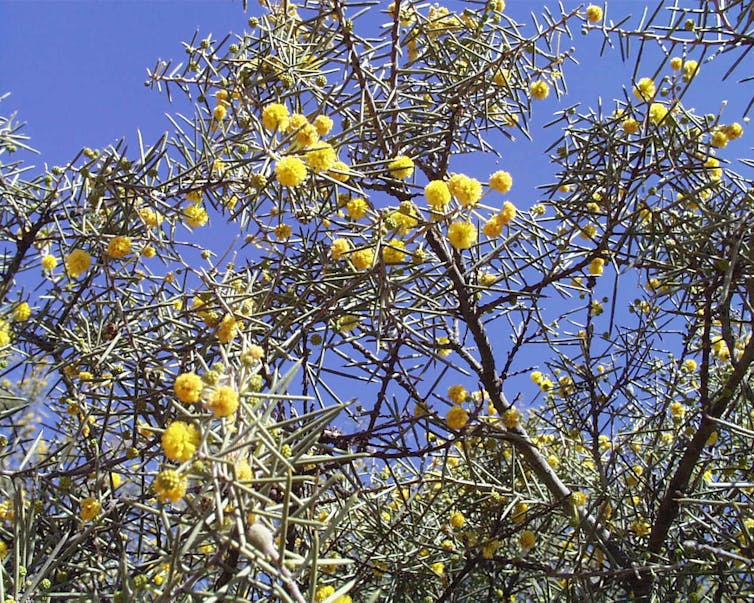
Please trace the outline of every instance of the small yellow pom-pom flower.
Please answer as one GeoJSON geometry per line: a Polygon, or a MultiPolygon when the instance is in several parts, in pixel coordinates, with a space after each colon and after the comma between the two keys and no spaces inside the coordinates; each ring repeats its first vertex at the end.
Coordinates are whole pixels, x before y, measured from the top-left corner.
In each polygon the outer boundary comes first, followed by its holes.
{"type": "Polygon", "coordinates": [[[602,275],[603,273],[605,261],[603,258],[594,258],[590,263],[588,269],[590,274],[597,276],[602,275]]]}
{"type": "Polygon", "coordinates": [[[273,232],[277,240],[281,241],[285,241],[289,239],[292,233],[292,227],[287,224],[279,224],[274,228],[273,232]]]}
{"type": "Polygon", "coordinates": [[[239,397],[237,392],[230,386],[219,386],[210,395],[207,405],[212,412],[215,418],[229,417],[235,413],[239,406],[239,397]]]}
{"type": "Polygon", "coordinates": [[[349,217],[353,220],[359,220],[365,216],[369,209],[369,205],[366,200],[360,197],[356,197],[349,200],[346,204],[346,210],[349,217]]]}
{"type": "Polygon", "coordinates": [[[664,105],[660,103],[651,103],[649,110],[649,121],[654,124],[659,124],[665,118],[668,113],[668,108],[664,105]]]}
{"type": "Polygon", "coordinates": [[[315,172],[320,172],[327,171],[334,167],[337,160],[337,156],[334,148],[329,144],[325,142],[319,142],[313,147],[307,150],[304,156],[307,166],[315,172]]]}
{"type": "Polygon", "coordinates": [[[514,204],[508,201],[504,202],[504,203],[499,215],[498,214],[498,219],[505,225],[506,225],[515,219],[517,214],[517,210],[514,204]]]}
{"type": "Polygon", "coordinates": [[[514,523],[521,523],[525,521],[529,507],[528,503],[522,502],[517,502],[513,508],[511,518],[514,523]]]}
{"type": "Polygon", "coordinates": [[[117,236],[110,240],[108,247],[108,255],[113,258],[120,259],[132,253],[132,246],[131,239],[126,236],[117,236]]]}
{"type": "Polygon", "coordinates": [[[152,484],[152,487],[156,494],[159,501],[164,502],[169,501],[174,503],[178,502],[185,496],[188,482],[187,477],[172,469],[167,469],[160,472],[155,478],[152,484]]]}
{"type": "Polygon", "coordinates": [[[433,573],[439,577],[443,576],[445,572],[444,567],[444,563],[442,562],[436,562],[432,564],[431,563],[430,568],[433,573]]]}
{"type": "Polygon", "coordinates": [[[434,209],[439,211],[446,207],[449,203],[451,199],[451,194],[449,189],[447,183],[441,180],[434,180],[425,185],[425,196],[429,205],[434,209]]]}
{"type": "Polygon", "coordinates": [[[160,226],[164,218],[160,212],[148,207],[144,207],[139,210],[139,215],[143,222],[148,226],[152,227],[156,227],[160,226]]]}
{"type": "Polygon", "coordinates": [[[493,189],[504,194],[511,190],[513,181],[511,174],[505,171],[500,170],[491,175],[489,181],[489,186],[493,189]]]}
{"type": "Polygon", "coordinates": [[[331,585],[327,585],[325,586],[321,586],[316,589],[314,598],[316,602],[320,603],[328,599],[331,595],[335,593],[335,588],[331,585]]]}
{"type": "Polygon", "coordinates": [[[264,127],[269,130],[275,130],[284,131],[288,128],[289,120],[289,114],[288,110],[284,105],[277,103],[271,103],[264,107],[262,114],[262,122],[264,127]]]}
{"type": "Polygon", "coordinates": [[[676,419],[682,419],[685,415],[687,410],[686,406],[679,402],[676,401],[671,403],[669,408],[671,416],[676,419]]]}
{"type": "Polygon", "coordinates": [[[541,80],[537,80],[531,84],[530,93],[533,98],[538,100],[542,100],[546,99],[549,95],[550,90],[549,86],[545,81],[541,80]]]}
{"type": "Polygon", "coordinates": [[[519,544],[522,549],[526,551],[530,550],[535,546],[536,542],[536,536],[531,530],[525,530],[520,533],[519,538],[519,544]]]}
{"type": "Polygon", "coordinates": [[[682,366],[682,370],[686,372],[694,372],[697,368],[698,364],[697,363],[694,359],[687,359],[683,362],[682,366]]]}
{"type": "Polygon", "coordinates": [[[401,180],[405,180],[411,177],[414,171],[414,161],[409,157],[401,154],[388,163],[388,171],[392,177],[401,180]]]}
{"type": "Polygon", "coordinates": [[[365,270],[371,267],[374,261],[374,251],[370,248],[365,248],[353,252],[349,257],[354,267],[358,270],[365,270]]]}
{"type": "Polygon", "coordinates": [[[54,256],[49,254],[45,254],[41,259],[41,265],[43,270],[47,272],[52,271],[56,267],[58,263],[58,259],[54,256]]]}
{"type": "Polygon", "coordinates": [[[16,321],[23,322],[29,319],[31,315],[31,308],[27,302],[21,302],[14,308],[13,312],[13,316],[16,321]]]}
{"type": "Polygon", "coordinates": [[[318,115],[314,120],[313,124],[317,132],[320,136],[324,136],[330,132],[333,126],[333,121],[330,117],[323,115],[318,115]]]}
{"type": "Polygon", "coordinates": [[[305,163],[300,158],[293,156],[286,156],[277,161],[274,169],[277,181],[282,185],[288,187],[294,187],[300,185],[305,179],[307,175],[307,168],[305,163]]]}
{"type": "Polygon", "coordinates": [[[477,239],[477,228],[470,222],[458,221],[451,224],[448,229],[448,240],[454,248],[459,250],[468,249],[476,243],[477,239]]]}
{"type": "Polygon", "coordinates": [[[2,540],[0,540],[0,559],[4,559],[8,554],[9,550],[9,548],[6,542],[2,540]]]}
{"type": "Polygon", "coordinates": [[[724,127],[724,131],[728,139],[732,140],[740,138],[743,134],[743,128],[740,123],[736,122],[724,127]]]}
{"type": "Polygon", "coordinates": [[[448,397],[452,402],[456,404],[460,404],[464,402],[468,397],[468,392],[465,387],[459,384],[449,386],[448,391],[448,397]]]}
{"type": "Polygon", "coordinates": [[[186,223],[192,228],[197,228],[202,227],[208,223],[208,215],[206,209],[200,204],[191,204],[183,210],[183,217],[186,223]]]}
{"type": "Polygon", "coordinates": [[[499,216],[494,216],[485,223],[482,229],[485,235],[490,238],[495,238],[499,236],[502,232],[503,227],[503,223],[499,216]]]}
{"type": "Polygon", "coordinates": [[[603,14],[602,8],[598,6],[594,5],[589,5],[586,10],[586,16],[588,21],[592,23],[596,23],[602,20],[603,14]]]}
{"type": "Polygon", "coordinates": [[[715,129],[712,133],[710,137],[710,143],[712,147],[719,148],[723,148],[728,145],[729,139],[724,130],[720,129],[715,129]]]}
{"type": "Polygon", "coordinates": [[[482,186],[479,181],[464,174],[453,174],[448,181],[448,187],[451,193],[463,207],[471,207],[477,204],[482,195],[482,186]]]}
{"type": "Polygon", "coordinates": [[[501,417],[503,424],[509,429],[514,429],[520,424],[520,420],[522,416],[516,407],[511,407],[504,411],[501,417]]]}
{"type": "Polygon", "coordinates": [[[214,107],[213,113],[213,118],[218,121],[222,121],[226,117],[227,111],[226,105],[219,104],[214,107]]]}
{"type": "Polygon", "coordinates": [[[225,345],[234,339],[238,331],[238,322],[235,317],[230,314],[226,314],[221,321],[217,328],[216,333],[218,340],[225,345]]]}
{"type": "Polygon", "coordinates": [[[199,401],[203,386],[202,380],[195,372],[181,373],[175,380],[174,385],[174,391],[177,397],[181,402],[188,403],[195,403],[199,401]]]}
{"type": "Polygon", "coordinates": [[[670,62],[671,69],[675,71],[677,71],[681,70],[683,63],[683,61],[681,57],[673,57],[670,62]]]}
{"type": "Polygon", "coordinates": [[[343,162],[338,160],[333,164],[331,169],[328,171],[328,175],[335,180],[342,182],[347,182],[350,178],[350,173],[349,168],[347,164],[343,162]]]}
{"type": "Polygon", "coordinates": [[[194,425],[181,421],[173,421],[167,428],[163,434],[161,440],[162,447],[166,456],[168,459],[183,462],[188,460],[193,457],[201,441],[201,435],[198,429],[194,425]]]}
{"type": "Polygon", "coordinates": [[[344,238],[338,238],[333,241],[331,248],[331,255],[333,259],[338,260],[342,258],[351,248],[350,242],[344,238]]]}
{"type": "Polygon", "coordinates": [[[100,501],[92,497],[86,497],[80,501],[80,517],[85,521],[90,521],[97,517],[100,513],[102,508],[100,501]]]}
{"type": "Polygon", "coordinates": [[[640,128],[640,123],[636,119],[630,118],[626,118],[622,123],[622,128],[625,133],[630,134],[635,134],[640,128]]]}
{"type": "Polygon", "coordinates": [[[449,519],[449,522],[452,527],[457,529],[463,527],[466,523],[466,518],[462,512],[457,511],[452,513],[449,519]]]}
{"type": "Polygon", "coordinates": [[[405,260],[407,253],[405,250],[405,242],[398,239],[392,238],[382,247],[382,253],[383,261],[387,264],[397,264],[405,260]]]}
{"type": "Polygon", "coordinates": [[[698,73],[698,62],[694,60],[688,60],[683,63],[683,69],[682,67],[684,80],[689,81],[698,73]]]}
{"type": "Polygon", "coordinates": [[[77,278],[88,270],[91,265],[92,260],[90,255],[86,252],[82,250],[74,250],[65,258],[65,266],[68,273],[72,278],[77,278]]]}
{"type": "Polygon", "coordinates": [[[465,409],[460,406],[455,406],[450,409],[446,415],[446,423],[449,428],[456,430],[462,429],[467,425],[469,418],[469,414],[465,409]]]}
{"type": "Polygon", "coordinates": [[[633,94],[637,99],[647,101],[654,97],[656,90],[654,82],[650,77],[644,77],[639,80],[633,90],[633,94]]]}

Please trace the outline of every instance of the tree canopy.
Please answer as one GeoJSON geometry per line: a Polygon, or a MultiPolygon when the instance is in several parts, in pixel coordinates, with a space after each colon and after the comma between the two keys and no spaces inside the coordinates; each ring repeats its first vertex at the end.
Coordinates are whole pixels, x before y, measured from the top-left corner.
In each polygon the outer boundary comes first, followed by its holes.
{"type": "Polygon", "coordinates": [[[170,117],[171,132],[151,145],[126,141],[104,149],[84,149],[66,165],[40,171],[15,158],[28,143],[14,118],[0,118],[0,342],[3,365],[0,470],[0,597],[7,601],[53,600],[374,602],[379,601],[745,601],[754,596],[754,493],[753,456],[754,266],[752,161],[731,155],[749,120],[715,106],[687,106],[685,100],[706,70],[719,76],[733,94],[744,94],[751,74],[741,73],[754,39],[754,12],[746,2],[664,2],[638,16],[618,15],[607,5],[540,8],[528,25],[512,19],[502,0],[450,4],[309,1],[265,3],[241,33],[220,39],[196,37],[186,44],[185,64],[158,63],[147,83],[171,97],[187,95],[196,113],[170,117]],[[614,99],[577,104],[568,99],[567,66],[578,60],[581,38],[583,32],[634,69],[622,89],[598,91],[614,99]],[[550,163],[553,175],[534,200],[514,199],[517,176],[504,168],[517,138],[531,136],[538,121],[554,136],[532,160],[550,163]],[[541,115],[547,97],[558,99],[554,114],[541,115]]]}

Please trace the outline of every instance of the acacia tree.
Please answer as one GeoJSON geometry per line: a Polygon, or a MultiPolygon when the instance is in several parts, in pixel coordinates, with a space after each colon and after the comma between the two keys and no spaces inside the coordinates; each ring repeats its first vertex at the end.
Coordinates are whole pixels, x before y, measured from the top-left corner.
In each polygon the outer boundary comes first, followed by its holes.
{"type": "Polygon", "coordinates": [[[173,132],[150,147],[84,150],[68,164],[31,178],[23,163],[6,159],[26,141],[12,119],[0,124],[4,400],[1,519],[3,566],[0,596],[15,600],[294,601],[649,600],[744,600],[752,595],[752,390],[752,181],[728,168],[725,147],[744,130],[725,115],[699,115],[682,101],[709,57],[736,50],[739,65],[752,45],[750,8],[742,2],[663,3],[637,25],[594,6],[543,12],[531,28],[515,23],[500,0],[471,4],[459,11],[398,1],[380,14],[388,24],[371,37],[377,5],[336,1],[270,5],[236,38],[191,40],[185,67],[161,63],[150,74],[151,85],[195,101],[195,116],[172,118],[173,132]],[[574,27],[642,58],[612,106],[593,109],[563,103],[553,122],[560,139],[545,152],[555,169],[529,208],[506,200],[516,174],[470,170],[468,160],[493,156],[539,117],[538,100],[566,93],[564,68],[579,49],[557,50],[574,27]]]}

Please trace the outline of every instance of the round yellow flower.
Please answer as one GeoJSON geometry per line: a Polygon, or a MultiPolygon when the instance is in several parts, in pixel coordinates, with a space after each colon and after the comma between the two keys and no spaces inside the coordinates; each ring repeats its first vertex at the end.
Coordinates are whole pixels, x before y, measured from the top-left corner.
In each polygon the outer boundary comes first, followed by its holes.
{"type": "Polygon", "coordinates": [[[482,187],[479,181],[464,174],[453,174],[448,181],[448,186],[449,190],[462,206],[467,207],[471,207],[477,204],[482,195],[482,187]]]}
{"type": "Polygon", "coordinates": [[[0,559],[4,559],[8,554],[9,550],[7,543],[2,540],[0,540],[0,559]]]}
{"type": "Polygon", "coordinates": [[[80,501],[80,517],[85,521],[90,521],[97,517],[101,511],[101,503],[96,499],[92,497],[86,497],[80,501]]]}
{"type": "Polygon", "coordinates": [[[284,105],[277,103],[270,103],[262,110],[262,122],[264,127],[269,130],[275,130],[284,131],[287,129],[289,121],[289,114],[288,110],[284,105]]]}
{"type": "Polygon", "coordinates": [[[712,147],[719,148],[723,148],[728,145],[729,139],[724,130],[720,129],[715,129],[712,133],[710,137],[710,143],[712,147]]]}
{"type": "Polygon", "coordinates": [[[457,529],[463,527],[466,523],[466,518],[462,512],[457,511],[452,513],[449,519],[449,522],[452,527],[457,529]]]}
{"type": "Polygon", "coordinates": [[[654,82],[650,77],[644,77],[639,80],[633,90],[633,94],[637,99],[647,101],[654,97],[656,90],[654,82]]]}
{"type": "Polygon", "coordinates": [[[120,259],[132,253],[132,246],[131,239],[126,236],[117,236],[109,241],[108,248],[108,255],[113,258],[120,259]]]}
{"type": "Polygon", "coordinates": [[[82,250],[74,250],[65,258],[65,266],[68,273],[72,278],[77,278],[88,270],[92,261],[91,256],[86,252],[82,250]]]}
{"type": "Polygon", "coordinates": [[[324,585],[326,586],[321,586],[316,589],[314,598],[316,602],[320,603],[328,599],[331,595],[335,593],[335,588],[331,585],[324,585]]]}
{"type": "Polygon", "coordinates": [[[516,407],[510,407],[502,414],[501,418],[505,426],[509,429],[515,429],[520,424],[521,414],[516,407]]]}
{"type": "Polygon", "coordinates": [[[524,502],[519,502],[515,504],[513,509],[511,518],[514,523],[521,523],[526,520],[527,512],[529,508],[528,504],[524,502]]]}
{"type": "Polygon", "coordinates": [[[27,302],[21,302],[14,308],[13,312],[13,316],[16,321],[23,322],[29,319],[31,315],[31,308],[27,302]]]}
{"type": "Polygon", "coordinates": [[[729,140],[739,139],[743,134],[743,128],[740,123],[736,122],[724,127],[724,131],[729,140]]]}
{"type": "Polygon", "coordinates": [[[172,469],[167,469],[160,472],[153,481],[152,486],[160,502],[164,502],[169,501],[174,503],[178,502],[185,496],[188,482],[187,477],[172,469]]]}
{"type": "Polygon", "coordinates": [[[161,439],[161,443],[165,454],[168,459],[183,462],[188,460],[193,457],[201,441],[201,436],[199,431],[194,425],[181,421],[173,421],[164,432],[161,439]]]}
{"type": "Polygon", "coordinates": [[[468,392],[465,387],[459,384],[449,386],[448,391],[448,397],[452,402],[456,404],[460,404],[465,401],[468,397],[468,392]]]}
{"type": "Polygon", "coordinates": [[[625,133],[630,134],[635,134],[640,128],[640,123],[636,119],[630,118],[626,118],[622,123],[622,128],[625,133]]]}
{"type": "Polygon", "coordinates": [[[541,80],[537,80],[531,84],[530,91],[531,96],[535,99],[539,100],[543,100],[548,97],[550,92],[549,85],[545,81],[541,80]]]}
{"type": "Polygon", "coordinates": [[[191,204],[183,210],[183,216],[186,223],[192,228],[198,228],[207,224],[208,220],[208,215],[206,209],[200,204],[191,204]]]}
{"type": "Polygon", "coordinates": [[[388,166],[388,170],[391,176],[397,179],[405,180],[411,177],[414,171],[414,162],[410,157],[403,155],[399,155],[389,162],[388,166]]]}
{"type": "Polygon", "coordinates": [[[686,406],[679,402],[675,401],[670,404],[669,410],[672,417],[678,419],[682,419],[685,415],[687,410],[686,406]]]}
{"type": "Polygon", "coordinates": [[[230,314],[226,314],[220,322],[220,323],[217,327],[216,334],[220,343],[226,344],[232,341],[235,337],[238,331],[238,322],[236,318],[230,314]]]}
{"type": "Polygon", "coordinates": [[[215,418],[229,417],[235,413],[239,406],[239,397],[237,392],[230,386],[218,386],[210,395],[207,405],[212,411],[215,418]]]}
{"type": "Polygon", "coordinates": [[[382,247],[382,253],[383,261],[387,264],[397,264],[403,261],[408,253],[405,250],[405,242],[398,239],[392,238],[382,247]]]}
{"type": "Polygon", "coordinates": [[[358,270],[365,270],[371,267],[374,261],[374,251],[370,248],[365,248],[353,252],[349,257],[354,267],[358,270]]]}
{"type": "Polygon", "coordinates": [[[532,531],[528,530],[523,530],[519,535],[519,544],[521,548],[528,551],[535,546],[536,542],[536,536],[532,531]]]}
{"type": "Polygon", "coordinates": [[[41,265],[43,270],[49,272],[53,270],[58,264],[58,259],[54,256],[49,254],[45,254],[41,259],[41,265]]]}
{"type": "Polygon", "coordinates": [[[342,258],[351,248],[350,242],[344,238],[337,238],[332,242],[331,247],[331,255],[333,259],[338,260],[342,258]]]}
{"type": "Polygon", "coordinates": [[[477,242],[477,228],[470,222],[458,221],[451,224],[448,229],[448,240],[454,248],[459,250],[471,248],[477,242]]]}
{"type": "Polygon", "coordinates": [[[465,409],[460,406],[455,406],[450,409],[446,415],[446,424],[451,429],[458,430],[462,429],[467,425],[469,418],[469,414],[465,409]]]}
{"type": "Polygon", "coordinates": [[[349,166],[345,163],[338,160],[333,164],[332,168],[328,171],[328,175],[335,180],[342,182],[346,182],[350,179],[350,175],[349,166]]]}
{"type": "Polygon", "coordinates": [[[330,132],[333,126],[333,121],[330,117],[323,115],[318,115],[314,120],[313,124],[317,132],[320,136],[324,136],[330,132]]]}
{"type": "Polygon", "coordinates": [[[677,71],[681,70],[683,63],[683,61],[681,57],[673,57],[670,62],[671,69],[675,71],[677,71]]]}
{"type": "Polygon", "coordinates": [[[200,377],[193,372],[181,373],[175,380],[174,385],[174,391],[177,397],[181,402],[188,403],[195,403],[199,401],[203,387],[203,383],[200,377]]]}
{"type": "Polygon", "coordinates": [[[353,220],[359,220],[365,216],[369,209],[369,205],[366,200],[360,197],[356,197],[349,200],[346,204],[346,210],[349,216],[353,220]]]}
{"type": "Polygon", "coordinates": [[[513,181],[511,174],[505,171],[500,170],[491,175],[489,181],[489,186],[493,189],[504,194],[511,190],[513,181]]]}
{"type": "Polygon", "coordinates": [[[598,6],[594,5],[589,5],[586,10],[586,16],[588,21],[592,23],[596,23],[602,20],[603,14],[602,8],[598,6]]]}
{"type": "Polygon", "coordinates": [[[590,274],[597,276],[602,275],[603,273],[605,261],[603,258],[594,258],[590,263],[588,269],[590,274]]]}
{"type": "Polygon", "coordinates": [[[686,81],[690,81],[698,72],[698,62],[694,60],[686,60],[683,65],[683,76],[686,81]]]}
{"type": "Polygon", "coordinates": [[[284,241],[288,240],[292,233],[292,227],[287,224],[279,224],[274,228],[273,232],[277,240],[284,241]]]}
{"type": "Polygon", "coordinates": [[[227,113],[227,108],[223,104],[219,104],[214,107],[213,113],[213,118],[218,121],[222,121],[225,117],[227,113]]]}
{"type": "Polygon", "coordinates": [[[305,179],[307,175],[307,169],[306,165],[300,158],[293,156],[286,156],[277,161],[274,169],[277,181],[282,185],[288,187],[294,187],[300,185],[305,179]]]}
{"type": "Polygon", "coordinates": [[[665,118],[668,113],[668,108],[664,105],[660,103],[651,103],[649,110],[649,121],[654,124],[658,124],[665,118]]]}
{"type": "Polygon", "coordinates": [[[447,183],[441,180],[435,180],[428,183],[425,187],[425,196],[429,205],[436,210],[441,210],[447,206],[451,199],[451,194],[449,189],[447,183]]]}
{"type": "Polygon", "coordinates": [[[334,167],[337,160],[337,156],[335,150],[330,144],[324,142],[320,142],[315,146],[307,150],[304,157],[307,165],[315,172],[320,172],[327,171],[334,167]]]}

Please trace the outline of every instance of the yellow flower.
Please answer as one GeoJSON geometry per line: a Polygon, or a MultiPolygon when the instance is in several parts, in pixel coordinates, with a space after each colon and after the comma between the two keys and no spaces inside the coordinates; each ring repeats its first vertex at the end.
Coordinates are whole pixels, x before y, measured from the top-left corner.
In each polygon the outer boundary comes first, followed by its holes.
{"type": "Polygon", "coordinates": [[[514,523],[521,523],[526,520],[527,512],[529,508],[528,504],[524,502],[517,502],[512,511],[511,518],[514,523]]]}
{"type": "Polygon", "coordinates": [[[277,161],[274,169],[277,181],[282,185],[288,187],[294,187],[300,185],[305,179],[307,175],[307,169],[306,165],[300,158],[293,156],[286,156],[277,161]]]}
{"type": "Polygon", "coordinates": [[[654,97],[656,90],[654,82],[650,77],[644,77],[639,80],[633,90],[633,94],[637,99],[647,101],[654,97]]]}
{"type": "Polygon", "coordinates": [[[466,522],[465,515],[461,512],[457,511],[452,513],[449,520],[450,525],[454,528],[459,528],[464,526],[466,522]]]}
{"type": "Polygon", "coordinates": [[[368,213],[369,205],[366,200],[360,197],[356,197],[349,200],[346,204],[346,210],[349,216],[353,220],[358,220],[362,218],[368,213]]]}
{"type": "Polygon", "coordinates": [[[307,165],[315,172],[320,172],[327,171],[334,167],[337,160],[337,156],[334,148],[329,143],[323,142],[319,142],[316,146],[307,150],[304,157],[307,165]]]}
{"type": "Polygon", "coordinates": [[[213,118],[218,121],[222,121],[225,117],[227,113],[227,108],[223,104],[219,104],[214,107],[213,113],[213,118]]]}
{"type": "Polygon", "coordinates": [[[333,121],[330,117],[323,115],[318,115],[314,120],[313,124],[317,132],[320,136],[324,136],[329,133],[333,126],[333,121]]]}
{"type": "Polygon", "coordinates": [[[388,166],[388,170],[391,176],[397,179],[404,180],[410,178],[414,170],[414,162],[410,157],[403,155],[399,155],[389,162],[388,166]]]}
{"type": "Polygon", "coordinates": [[[44,271],[50,272],[57,266],[58,260],[55,256],[49,254],[45,254],[41,259],[41,265],[44,271]]]}
{"type": "Polygon", "coordinates": [[[541,80],[537,80],[531,84],[530,91],[531,95],[534,99],[541,100],[546,99],[549,95],[549,85],[545,81],[541,80]]]}
{"type": "Polygon", "coordinates": [[[449,190],[462,206],[467,207],[471,207],[477,204],[482,195],[482,188],[481,184],[478,180],[469,177],[464,174],[453,174],[448,181],[448,186],[449,190]]]}
{"type": "Polygon", "coordinates": [[[253,472],[249,463],[247,459],[241,459],[235,463],[234,467],[237,480],[242,481],[250,481],[253,477],[253,472]]]}
{"type": "Polygon", "coordinates": [[[262,110],[262,122],[264,127],[269,130],[276,130],[284,131],[287,129],[289,121],[289,114],[288,110],[284,105],[277,103],[270,103],[262,110]]]}
{"type": "Polygon", "coordinates": [[[596,23],[602,20],[603,14],[602,8],[598,6],[594,5],[589,5],[586,10],[586,16],[588,21],[592,23],[596,23]]]}
{"type": "Polygon", "coordinates": [[[715,181],[720,181],[722,174],[722,168],[718,168],[720,163],[718,159],[714,157],[708,157],[704,163],[704,167],[707,168],[707,172],[710,180],[715,181]]]}
{"type": "Polygon", "coordinates": [[[274,229],[274,234],[277,239],[281,241],[285,241],[288,240],[292,233],[292,227],[287,224],[278,224],[274,229]]]}
{"type": "Polygon", "coordinates": [[[505,171],[500,170],[491,175],[489,181],[489,186],[493,189],[504,194],[511,190],[513,181],[511,174],[505,171]]]}
{"type": "Polygon", "coordinates": [[[541,384],[544,379],[544,374],[540,371],[533,371],[530,375],[530,379],[537,385],[541,384]]]}
{"type": "Polygon", "coordinates": [[[527,551],[534,547],[536,543],[536,536],[532,531],[528,530],[523,530],[519,535],[519,544],[521,548],[527,551]]]}
{"type": "Polygon", "coordinates": [[[448,240],[454,248],[459,250],[471,248],[477,240],[477,228],[470,222],[458,221],[451,224],[448,229],[448,240]]]}
{"type": "Polygon", "coordinates": [[[8,554],[9,550],[7,543],[2,540],[0,540],[0,559],[4,559],[8,554]]]}
{"type": "Polygon", "coordinates": [[[736,122],[724,127],[724,131],[729,140],[739,139],[743,134],[743,129],[739,122],[736,122]]]}
{"type": "Polygon", "coordinates": [[[430,568],[433,573],[441,578],[444,574],[444,563],[442,562],[436,562],[432,564],[431,564],[430,568]]]}
{"type": "Polygon", "coordinates": [[[452,349],[449,345],[450,341],[448,337],[441,337],[436,338],[437,354],[442,357],[446,357],[452,353],[452,349]]]}
{"type": "Polygon", "coordinates": [[[508,201],[503,203],[503,206],[497,218],[505,225],[509,223],[514,220],[517,214],[517,210],[514,204],[508,201]]]}
{"type": "Polygon", "coordinates": [[[141,254],[145,257],[148,258],[152,258],[156,256],[157,252],[157,251],[154,246],[149,245],[147,245],[142,248],[141,254]]]}
{"type": "Polygon", "coordinates": [[[677,71],[681,70],[683,63],[683,61],[681,57],[673,57],[670,62],[671,69],[677,71]]]}
{"type": "Polygon", "coordinates": [[[698,73],[698,62],[694,60],[686,60],[683,65],[683,74],[684,80],[689,81],[698,73]]]}
{"type": "Polygon", "coordinates": [[[448,427],[455,430],[459,430],[464,428],[468,422],[469,418],[468,412],[463,408],[459,406],[455,406],[450,409],[446,415],[446,423],[448,427]]]}
{"type": "Polygon", "coordinates": [[[96,499],[92,497],[88,497],[81,500],[80,505],[80,517],[85,521],[89,521],[97,517],[101,511],[101,503],[96,499]]]}
{"type": "Polygon", "coordinates": [[[333,165],[328,174],[332,178],[340,182],[346,182],[349,180],[350,176],[349,166],[345,163],[338,160],[333,165]]]}
{"type": "Polygon", "coordinates": [[[571,500],[576,507],[584,507],[587,501],[587,497],[585,493],[580,491],[576,491],[571,493],[571,500]]]}
{"type": "Polygon", "coordinates": [[[16,321],[23,322],[29,319],[31,315],[31,308],[27,302],[21,302],[14,308],[13,315],[16,321]]]}
{"type": "Polygon", "coordinates": [[[152,484],[152,487],[156,494],[159,501],[164,502],[169,501],[174,503],[178,502],[185,496],[188,482],[187,477],[172,469],[167,469],[160,472],[155,478],[152,484]]]}
{"type": "Polygon", "coordinates": [[[198,228],[206,225],[208,218],[207,210],[200,204],[191,204],[183,210],[183,217],[187,224],[192,228],[198,228]]]}
{"type": "Polygon", "coordinates": [[[108,255],[117,259],[122,258],[128,255],[132,252],[132,246],[131,239],[126,236],[117,236],[111,239],[108,245],[108,255]]]}
{"type": "Polygon", "coordinates": [[[642,519],[637,519],[632,522],[629,526],[630,530],[637,536],[642,537],[648,535],[651,531],[651,525],[646,521],[642,519]]]}
{"type": "Polygon", "coordinates": [[[181,421],[173,421],[167,428],[163,434],[161,440],[162,447],[166,456],[168,459],[183,462],[188,460],[193,457],[201,441],[201,436],[199,431],[194,425],[181,421]]]}
{"type": "Polygon", "coordinates": [[[218,386],[210,395],[207,405],[212,411],[215,418],[219,418],[232,416],[238,408],[239,404],[239,397],[237,392],[230,386],[218,386]]]}
{"type": "Polygon", "coordinates": [[[441,180],[432,180],[425,187],[425,196],[429,205],[436,210],[441,210],[449,204],[451,198],[451,194],[447,184],[441,180]]]}
{"type": "Polygon", "coordinates": [[[486,543],[482,546],[482,557],[485,559],[492,559],[500,546],[500,541],[496,539],[490,541],[486,543]]]}
{"type": "Polygon", "coordinates": [[[668,109],[663,104],[659,103],[651,103],[649,110],[649,121],[654,124],[658,124],[665,118],[668,113],[668,109]]]}
{"type": "Polygon", "coordinates": [[[174,391],[177,397],[181,402],[188,403],[195,403],[199,401],[203,387],[203,383],[200,377],[193,372],[179,374],[175,380],[174,385],[174,391]]]}
{"type": "Polygon", "coordinates": [[[365,248],[353,252],[349,257],[354,267],[358,270],[364,270],[369,268],[372,266],[374,259],[374,252],[372,248],[365,248]]]}
{"type": "Polygon", "coordinates": [[[68,273],[72,278],[77,278],[88,270],[92,261],[91,257],[86,251],[76,249],[65,258],[65,266],[68,273]]]}
{"type": "Polygon", "coordinates": [[[710,143],[712,147],[719,148],[723,148],[728,145],[729,139],[724,130],[720,129],[717,129],[712,132],[710,139],[710,143]]]}
{"type": "Polygon", "coordinates": [[[321,586],[316,589],[314,599],[319,603],[327,599],[335,593],[335,588],[331,585],[324,585],[326,586],[321,586]]]}
{"type": "Polygon", "coordinates": [[[230,314],[226,314],[221,321],[217,328],[216,334],[220,343],[226,344],[234,339],[238,330],[238,321],[230,314]]]}
{"type": "Polygon", "coordinates": [[[451,401],[456,404],[460,404],[464,402],[468,397],[468,393],[465,387],[459,384],[449,386],[448,391],[448,396],[451,401]]]}
{"type": "Polygon", "coordinates": [[[687,359],[683,362],[682,366],[682,370],[686,372],[694,372],[697,368],[697,362],[693,359],[687,359]]]}
{"type": "Polygon", "coordinates": [[[635,134],[640,128],[640,123],[636,119],[630,118],[626,118],[622,123],[622,127],[624,132],[628,134],[635,134]]]}
{"type": "Polygon", "coordinates": [[[590,274],[597,276],[602,275],[603,273],[605,261],[603,258],[594,258],[590,263],[588,269],[590,274]]]}
{"type": "Polygon", "coordinates": [[[520,412],[515,407],[511,407],[504,412],[501,417],[504,425],[509,429],[514,429],[520,424],[520,420],[522,416],[520,412]]]}
{"type": "Polygon", "coordinates": [[[319,134],[314,125],[310,124],[304,115],[296,113],[291,116],[289,122],[286,132],[290,134],[295,134],[296,142],[303,147],[309,146],[316,143],[319,139],[319,134]]]}
{"type": "Polygon", "coordinates": [[[331,247],[331,255],[333,259],[338,260],[342,258],[351,248],[350,242],[344,238],[337,238],[332,242],[331,247]]]}
{"type": "Polygon", "coordinates": [[[382,251],[383,261],[387,264],[397,264],[403,261],[408,253],[405,250],[405,242],[398,239],[392,238],[383,246],[382,251]]]}
{"type": "Polygon", "coordinates": [[[685,405],[679,402],[675,401],[670,404],[670,413],[674,419],[681,419],[686,415],[687,409],[685,405]]]}

